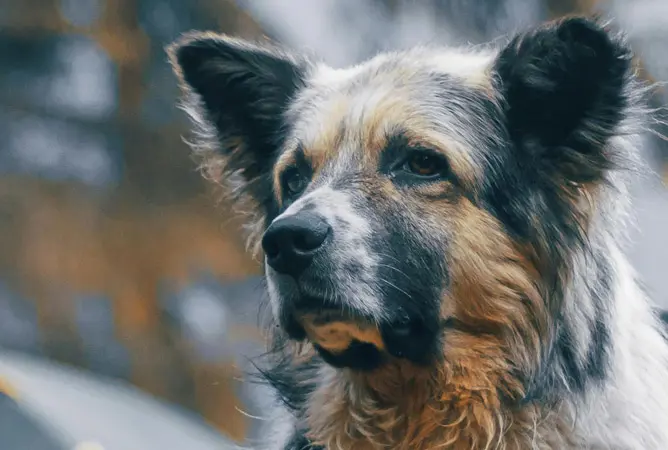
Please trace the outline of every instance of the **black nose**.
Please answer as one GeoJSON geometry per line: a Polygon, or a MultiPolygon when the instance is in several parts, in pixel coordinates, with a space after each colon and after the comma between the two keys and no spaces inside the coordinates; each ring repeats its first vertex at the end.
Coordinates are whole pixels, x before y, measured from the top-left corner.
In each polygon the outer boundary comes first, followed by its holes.
{"type": "Polygon", "coordinates": [[[269,266],[278,272],[296,277],[311,263],[313,257],[322,246],[331,231],[331,227],[323,218],[312,212],[301,212],[294,215],[279,219],[270,225],[263,236],[262,245],[269,266]]]}

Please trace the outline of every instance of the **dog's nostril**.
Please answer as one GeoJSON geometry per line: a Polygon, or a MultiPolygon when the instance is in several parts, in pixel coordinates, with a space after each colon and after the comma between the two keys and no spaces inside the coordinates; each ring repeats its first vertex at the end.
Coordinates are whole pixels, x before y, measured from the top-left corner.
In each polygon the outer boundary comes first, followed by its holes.
{"type": "Polygon", "coordinates": [[[294,237],[293,244],[296,250],[304,252],[312,251],[318,249],[323,243],[327,236],[329,231],[329,227],[319,227],[319,229],[315,229],[308,233],[304,233],[298,234],[294,237]]]}
{"type": "Polygon", "coordinates": [[[303,251],[307,251],[311,249],[311,245],[310,247],[307,241],[308,241],[308,237],[303,235],[299,235],[294,238],[293,244],[296,250],[303,251]]]}
{"type": "Polygon", "coordinates": [[[267,242],[263,242],[263,248],[265,255],[269,258],[275,258],[279,255],[280,251],[280,248],[277,242],[273,241],[269,241],[267,242]]]}

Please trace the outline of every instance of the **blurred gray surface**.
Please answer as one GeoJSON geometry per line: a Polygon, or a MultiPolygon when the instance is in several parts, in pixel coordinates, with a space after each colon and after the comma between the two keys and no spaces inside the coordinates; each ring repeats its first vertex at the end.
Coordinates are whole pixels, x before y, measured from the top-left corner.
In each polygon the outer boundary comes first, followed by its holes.
{"type": "Polygon", "coordinates": [[[240,281],[223,284],[212,278],[203,276],[200,280],[182,289],[173,291],[165,289],[162,296],[162,302],[171,322],[188,341],[198,358],[208,361],[233,360],[242,373],[249,375],[235,385],[236,394],[243,405],[243,411],[247,417],[249,428],[245,442],[250,445],[261,437],[262,429],[274,407],[274,392],[256,378],[256,366],[266,349],[258,334],[256,339],[246,337],[242,339],[233,337],[233,327],[245,326],[247,330],[262,328],[262,309],[268,306],[267,301],[265,283],[262,277],[256,276],[240,281]]]}
{"type": "Polygon", "coordinates": [[[0,351],[0,378],[6,379],[17,392],[17,401],[31,415],[60,439],[65,447],[74,450],[82,443],[95,443],[99,447],[89,447],[96,450],[224,450],[236,448],[232,443],[194,416],[156,399],[126,384],[92,376],[83,372],[7,351],[0,351]]]}
{"type": "Polygon", "coordinates": [[[53,436],[49,429],[44,427],[11,398],[0,392],[0,448],[6,449],[47,450],[68,450],[57,436],[53,436]]]}

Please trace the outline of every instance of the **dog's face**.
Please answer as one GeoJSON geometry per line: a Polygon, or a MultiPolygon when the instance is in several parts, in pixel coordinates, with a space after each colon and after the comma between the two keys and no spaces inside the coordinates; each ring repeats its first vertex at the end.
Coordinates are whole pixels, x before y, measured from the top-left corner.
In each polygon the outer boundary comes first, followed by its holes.
{"type": "Polygon", "coordinates": [[[503,49],[474,52],[425,48],[379,56],[363,64],[348,69],[333,69],[268,46],[255,45],[219,35],[192,35],[171,47],[171,58],[191,97],[190,112],[216,143],[203,151],[212,175],[236,181],[241,196],[253,203],[262,229],[261,242],[273,311],[281,327],[294,339],[310,339],[330,365],[372,369],[389,358],[403,358],[419,364],[497,354],[510,366],[532,365],[526,354],[538,355],[558,313],[558,295],[550,291],[573,247],[579,243],[596,199],[596,189],[615,160],[607,142],[616,134],[629,102],[626,94],[630,64],[626,47],[593,22],[571,18],[518,36],[503,49]]]}

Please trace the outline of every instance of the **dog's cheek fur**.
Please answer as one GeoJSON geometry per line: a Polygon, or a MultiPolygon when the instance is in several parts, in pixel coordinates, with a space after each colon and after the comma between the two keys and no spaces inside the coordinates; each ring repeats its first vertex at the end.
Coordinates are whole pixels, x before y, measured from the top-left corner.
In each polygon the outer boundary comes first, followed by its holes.
{"type": "Polygon", "coordinates": [[[482,448],[499,444],[503,431],[510,421],[516,422],[516,429],[531,429],[532,423],[523,424],[521,416],[510,417],[506,409],[507,405],[518,404],[526,394],[527,381],[533,378],[552,336],[554,326],[539,283],[538,273],[517,244],[511,240],[497,219],[462,196],[450,212],[450,238],[447,260],[450,281],[442,302],[441,317],[446,325],[442,346],[444,357],[433,377],[434,386],[445,386],[438,394],[438,401],[433,403],[421,417],[422,423],[409,448],[422,448],[443,424],[459,424],[449,428],[440,440],[451,440],[461,447],[482,448]]]}
{"type": "Polygon", "coordinates": [[[247,213],[251,240],[255,245],[267,221],[276,215],[278,209],[273,189],[272,169],[279,155],[288,127],[285,111],[294,95],[303,84],[309,63],[269,44],[260,45],[213,33],[196,33],[186,35],[167,49],[172,66],[180,81],[184,94],[183,104],[193,123],[195,131],[190,143],[207,177],[217,184],[223,184],[221,194],[231,196],[231,200],[242,212],[247,213]]]}
{"type": "Polygon", "coordinates": [[[448,264],[451,282],[443,301],[441,315],[450,325],[445,333],[444,351],[448,360],[465,371],[471,379],[482,378],[493,392],[515,402],[524,396],[523,382],[528,379],[540,364],[544,348],[549,346],[553,324],[539,274],[521,246],[509,237],[498,220],[466,199],[462,199],[458,205],[453,225],[448,264]]]}

